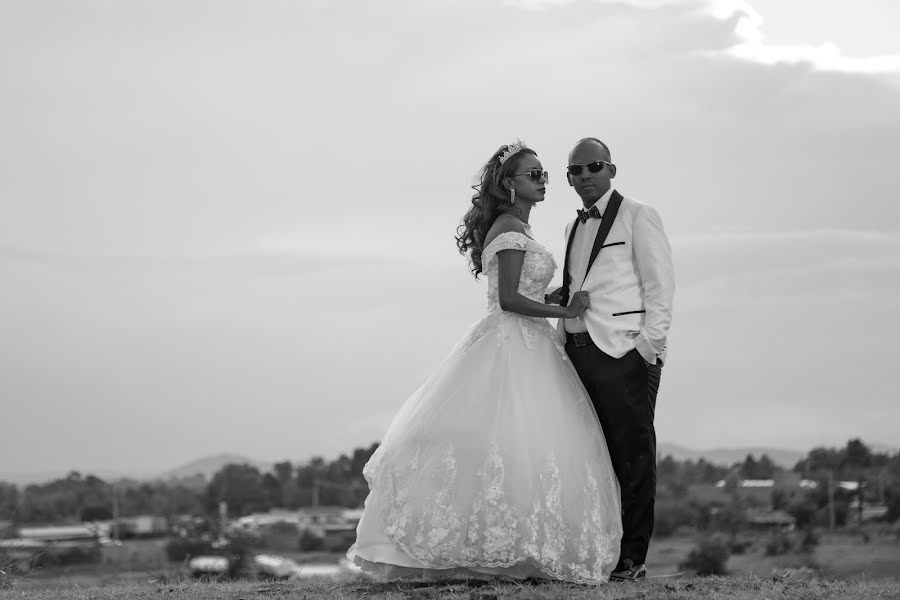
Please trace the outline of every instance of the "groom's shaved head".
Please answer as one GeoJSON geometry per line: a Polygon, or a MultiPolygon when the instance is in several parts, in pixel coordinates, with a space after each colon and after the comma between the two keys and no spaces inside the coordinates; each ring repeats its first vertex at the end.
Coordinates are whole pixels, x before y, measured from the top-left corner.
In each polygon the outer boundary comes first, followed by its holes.
{"type": "Polygon", "coordinates": [[[586,137],[578,141],[570,152],[569,159],[570,165],[572,162],[572,157],[576,150],[585,145],[596,145],[600,147],[606,155],[606,159],[608,162],[612,162],[610,150],[606,144],[597,138],[591,137],[586,137]]]}
{"type": "Polygon", "coordinates": [[[589,207],[605,194],[611,188],[611,180],[616,176],[616,167],[612,163],[610,151],[606,144],[596,138],[583,138],[576,143],[569,155],[569,167],[566,174],[567,180],[581,198],[585,207],[589,207]],[[586,165],[592,165],[589,169],[586,165]]]}

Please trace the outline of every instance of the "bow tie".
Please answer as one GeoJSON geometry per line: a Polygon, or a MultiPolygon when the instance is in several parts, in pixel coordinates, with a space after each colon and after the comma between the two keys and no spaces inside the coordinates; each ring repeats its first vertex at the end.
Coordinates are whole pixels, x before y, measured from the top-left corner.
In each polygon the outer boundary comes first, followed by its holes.
{"type": "Polygon", "coordinates": [[[592,205],[588,210],[577,209],[578,218],[582,224],[586,223],[588,219],[593,218],[602,219],[602,215],[599,211],[599,209],[596,205],[592,205]]]}

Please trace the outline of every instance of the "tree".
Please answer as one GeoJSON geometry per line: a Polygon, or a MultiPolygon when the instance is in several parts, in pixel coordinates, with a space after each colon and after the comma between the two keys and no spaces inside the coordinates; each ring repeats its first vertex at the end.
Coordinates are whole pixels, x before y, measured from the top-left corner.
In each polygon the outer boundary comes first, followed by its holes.
{"type": "Polygon", "coordinates": [[[745,479],[753,479],[757,478],[756,474],[757,468],[757,464],[754,458],[751,454],[748,454],[740,468],[739,472],[741,477],[745,479]]]}
{"type": "Polygon", "coordinates": [[[362,474],[364,465],[365,465],[377,449],[379,445],[378,443],[373,443],[367,448],[358,448],[354,450],[351,461],[351,473],[353,477],[361,479],[364,478],[362,474]]]}
{"type": "Polygon", "coordinates": [[[738,473],[734,472],[730,472],[725,478],[724,490],[728,493],[732,500],[736,501],[739,497],[738,493],[741,483],[741,479],[738,473]]]}
{"type": "Polygon", "coordinates": [[[757,462],[756,479],[773,479],[778,472],[783,471],[764,453],[757,462]]]}
{"type": "Polygon", "coordinates": [[[169,485],[168,492],[170,516],[185,515],[200,515],[204,513],[204,509],[203,492],[195,490],[192,486],[178,484],[169,485]]]}
{"type": "Polygon", "coordinates": [[[832,448],[816,447],[808,453],[806,458],[801,460],[795,465],[794,470],[796,472],[802,473],[809,478],[815,477],[819,473],[836,471],[839,467],[843,459],[842,453],[832,448]]]}
{"type": "Polygon", "coordinates": [[[6,482],[0,481],[0,520],[13,520],[18,516],[20,499],[19,489],[16,485],[6,482]]]}
{"type": "Polygon", "coordinates": [[[724,478],[728,472],[728,468],[710,463],[701,457],[697,462],[696,467],[699,473],[699,477],[696,482],[703,483],[714,483],[724,478]]]}
{"type": "Polygon", "coordinates": [[[757,461],[752,455],[748,454],[745,460],[740,466],[739,472],[742,478],[747,479],[773,479],[780,468],[764,453],[757,461]]]}
{"type": "Polygon", "coordinates": [[[805,528],[811,526],[814,522],[817,511],[821,508],[815,500],[812,494],[805,494],[788,504],[785,509],[789,514],[795,518],[795,523],[798,528],[805,528]]]}
{"type": "Polygon", "coordinates": [[[325,462],[323,458],[317,456],[312,458],[309,462],[304,465],[299,465],[296,470],[296,480],[299,487],[306,488],[312,488],[314,484],[321,474],[325,469],[325,462]]]}
{"type": "Polygon", "coordinates": [[[771,507],[773,510],[786,509],[790,501],[790,497],[784,489],[776,487],[772,490],[771,499],[771,507]]]}
{"type": "Polygon", "coordinates": [[[219,501],[226,501],[229,516],[242,516],[255,511],[268,510],[267,498],[262,486],[262,476],[256,467],[246,464],[228,464],[215,474],[207,487],[206,498],[206,507],[209,514],[216,514],[219,501]]]}
{"type": "Polygon", "coordinates": [[[900,519],[900,482],[888,488],[885,495],[888,511],[884,518],[890,522],[894,522],[900,519]]]}
{"type": "Polygon", "coordinates": [[[278,481],[280,494],[279,502],[282,507],[290,507],[293,490],[296,486],[294,480],[294,467],[290,461],[284,461],[273,464],[273,469],[275,477],[278,481]]]}
{"type": "Polygon", "coordinates": [[[697,525],[698,519],[696,507],[690,503],[683,502],[674,498],[658,498],[656,504],[654,514],[654,527],[653,532],[655,536],[662,537],[666,537],[672,535],[680,526],[693,527],[697,525]]]}
{"type": "Polygon", "coordinates": [[[849,470],[861,470],[871,465],[872,461],[872,454],[869,448],[859,439],[853,439],[848,442],[844,452],[844,462],[843,467],[849,470]]]}
{"type": "Polygon", "coordinates": [[[727,574],[726,564],[730,554],[729,546],[726,540],[719,536],[712,536],[701,539],[697,546],[691,551],[687,559],[679,565],[679,569],[687,569],[694,570],[698,576],[711,575],[722,575],[727,574]]]}
{"type": "Polygon", "coordinates": [[[282,506],[281,500],[282,498],[282,490],[281,485],[277,478],[272,473],[265,473],[262,477],[261,483],[266,500],[266,504],[271,507],[282,506]]]}
{"type": "Polygon", "coordinates": [[[667,455],[657,463],[657,477],[660,482],[674,481],[678,478],[679,470],[679,465],[672,455],[667,455]]]}
{"type": "Polygon", "coordinates": [[[65,520],[78,520],[85,505],[103,505],[109,502],[110,497],[108,484],[93,476],[83,477],[78,471],[73,471],[63,478],[39,485],[30,485],[26,487],[21,498],[19,518],[22,522],[49,522],[65,520]]]}

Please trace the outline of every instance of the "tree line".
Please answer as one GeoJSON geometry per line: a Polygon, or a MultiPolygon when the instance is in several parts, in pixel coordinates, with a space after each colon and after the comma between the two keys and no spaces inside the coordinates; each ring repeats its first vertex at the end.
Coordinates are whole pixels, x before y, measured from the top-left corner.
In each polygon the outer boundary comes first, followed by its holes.
{"type": "Polygon", "coordinates": [[[171,518],[182,515],[216,516],[220,501],[226,501],[231,518],[277,508],[295,509],[314,505],[361,506],[368,492],[368,487],[362,475],[362,468],[377,448],[377,443],[365,448],[358,448],[330,462],[319,456],[299,465],[288,461],[275,463],[268,472],[247,464],[227,464],[207,480],[203,475],[183,479],[140,481],[125,479],[110,481],[73,471],[66,476],[49,482],[21,487],[0,480],[0,520],[21,523],[64,523],[112,519],[115,513],[122,517],[146,514],[162,515],[171,518]]]}
{"type": "Polygon", "coordinates": [[[892,522],[900,520],[900,452],[892,454],[875,452],[858,439],[852,439],[842,448],[816,447],[789,469],[781,468],[765,455],[758,458],[751,455],[729,467],[711,464],[705,461],[678,461],[669,456],[658,462],[658,484],[655,534],[668,534],[683,526],[701,530],[725,530],[732,534],[745,525],[748,510],[781,510],[794,517],[797,528],[844,526],[852,521],[851,506],[855,505],[859,511],[863,505],[885,505],[888,509],[882,520],[892,522]],[[739,493],[740,481],[748,479],[770,479],[778,481],[786,476],[809,481],[813,484],[807,487],[775,485],[767,497],[739,493]],[[694,484],[714,484],[724,481],[723,500],[704,500],[690,492],[694,484]],[[855,486],[841,487],[838,482],[852,482],[855,486]]]}
{"type": "MultiPolygon", "coordinates": [[[[186,479],[163,481],[116,480],[112,482],[76,472],[50,482],[21,487],[0,481],[0,519],[20,523],[56,523],[112,519],[114,511],[121,516],[152,514],[174,517],[180,515],[215,516],[221,501],[226,501],[231,518],[277,508],[294,509],[316,505],[361,506],[369,490],[361,471],[379,445],[371,444],[329,461],[319,456],[299,465],[286,461],[276,463],[267,472],[248,464],[228,464],[207,480],[202,476],[186,479]]],[[[887,520],[900,519],[900,453],[892,455],[873,451],[860,440],[854,438],[842,448],[815,447],[789,471],[820,483],[816,487],[794,495],[775,490],[769,506],[786,510],[796,517],[799,525],[822,521],[825,510],[834,510],[839,525],[845,522],[854,492],[868,501],[888,504],[887,520]],[[860,492],[838,491],[829,499],[829,482],[848,480],[860,482],[860,492]]],[[[670,456],[662,457],[658,464],[658,500],[661,532],[668,523],[704,523],[723,512],[688,499],[688,488],[694,484],[712,484],[725,479],[731,487],[738,479],[773,479],[786,472],[765,455],[758,457],[750,456],[730,466],[717,465],[704,460],[677,460],[670,456]]]]}

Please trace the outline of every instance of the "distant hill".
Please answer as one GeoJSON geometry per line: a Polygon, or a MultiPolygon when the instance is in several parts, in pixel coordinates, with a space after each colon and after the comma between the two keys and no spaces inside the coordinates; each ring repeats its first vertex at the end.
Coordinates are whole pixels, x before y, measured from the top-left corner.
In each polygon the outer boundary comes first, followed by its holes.
{"type": "Polygon", "coordinates": [[[83,476],[93,475],[108,482],[124,479],[143,480],[191,479],[199,475],[208,481],[218,471],[227,464],[249,464],[256,467],[264,472],[270,471],[274,463],[256,460],[232,453],[224,453],[216,455],[200,458],[170,470],[158,474],[138,473],[128,473],[106,469],[88,470],[77,469],[9,472],[0,472],[0,480],[22,486],[33,484],[43,484],[58,479],[65,478],[71,471],[76,470],[83,476]]]}
{"type": "Polygon", "coordinates": [[[156,477],[160,479],[183,479],[192,478],[201,475],[208,480],[223,467],[229,464],[248,464],[256,467],[264,472],[271,470],[273,463],[251,459],[240,455],[228,453],[224,453],[216,455],[200,458],[178,467],[165,472],[156,477]]]}
{"type": "Polygon", "coordinates": [[[106,481],[111,481],[129,477],[140,479],[143,477],[126,474],[119,471],[114,471],[106,469],[98,469],[94,470],[70,469],[66,470],[59,469],[55,470],[29,471],[5,472],[0,472],[0,481],[12,483],[18,486],[25,486],[33,484],[42,484],[67,477],[73,471],[77,471],[84,477],[91,475],[106,481]]]}
{"type": "Polygon", "coordinates": [[[704,450],[697,450],[670,443],[658,443],[658,454],[660,458],[670,455],[677,460],[697,460],[701,458],[713,464],[729,466],[737,462],[743,462],[748,454],[753,455],[755,459],[759,459],[765,453],[775,464],[787,469],[793,468],[797,462],[806,456],[807,451],[768,447],[717,448],[704,450]]]}

